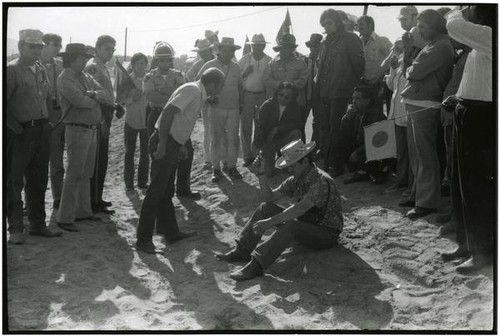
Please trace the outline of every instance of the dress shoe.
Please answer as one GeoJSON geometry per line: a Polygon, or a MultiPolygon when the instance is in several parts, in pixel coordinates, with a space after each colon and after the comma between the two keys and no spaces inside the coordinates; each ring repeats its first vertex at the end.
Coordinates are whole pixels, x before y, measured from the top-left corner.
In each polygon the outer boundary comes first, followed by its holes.
{"type": "Polygon", "coordinates": [[[62,229],[71,232],[77,232],[79,231],[77,227],[72,223],[57,223],[57,225],[62,229]]]}
{"type": "Polygon", "coordinates": [[[104,207],[108,207],[112,206],[112,202],[108,201],[101,200],[101,201],[97,204],[102,206],[104,207]]]}
{"type": "Polygon", "coordinates": [[[213,169],[213,171],[211,181],[214,183],[219,182],[221,178],[223,175],[221,171],[222,170],[217,169],[213,169]]]}
{"type": "Polygon", "coordinates": [[[486,256],[480,255],[478,254],[474,254],[473,256],[466,261],[458,266],[456,267],[457,272],[463,273],[467,273],[479,270],[489,265],[490,263],[489,258],[486,256]]]}
{"type": "Polygon", "coordinates": [[[448,261],[464,257],[469,257],[470,253],[465,246],[466,245],[459,245],[458,248],[453,251],[449,252],[443,252],[441,253],[441,257],[444,261],[448,261]]]}
{"type": "Polygon", "coordinates": [[[406,213],[406,216],[411,219],[417,219],[428,215],[436,211],[436,209],[434,208],[427,208],[416,206],[416,207],[412,209],[406,213]]]}
{"type": "Polygon", "coordinates": [[[236,281],[240,281],[249,280],[258,276],[262,276],[263,272],[262,268],[258,262],[255,258],[252,258],[250,262],[249,262],[244,266],[238,270],[230,274],[230,277],[236,281]]]}
{"type": "Polygon", "coordinates": [[[10,233],[10,237],[9,238],[8,243],[12,244],[19,245],[23,244],[25,241],[25,237],[23,233],[21,232],[17,232],[13,233],[10,233]]]}
{"type": "Polygon", "coordinates": [[[54,200],[53,203],[53,209],[59,209],[60,204],[60,200],[54,200]]]}
{"type": "Polygon", "coordinates": [[[215,258],[220,261],[225,261],[230,263],[237,262],[248,262],[251,260],[251,256],[239,246],[238,246],[229,252],[224,254],[220,253],[215,254],[215,258]]]}
{"type": "Polygon", "coordinates": [[[242,179],[242,175],[239,172],[236,167],[231,167],[233,168],[229,168],[228,173],[228,174],[231,178],[236,180],[238,179],[242,179]]]}
{"type": "Polygon", "coordinates": [[[413,200],[407,199],[405,199],[401,201],[398,204],[399,206],[404,207],[414,207],[415,205],[415,201],[413,200]]]}
{"type": "Polygon", "coordinates": [[[181,232],[179,231],[178,233],[173,236],[169,237],[166,237],[165,235],[165,240],[166,244],[172,244],[180,240],[191,237],[196,235],[196,232],[187,232],[189,233],[181,232]]]}
{"type": "Polygon", "coordinates": [[[188,198],[193,200],[197,200],[201,199],[201,194],[198,192],[194,192],[190,191],[186,192],[181,191],[177,191],[176,194],[179,197],[188,198]]]}
{"type": "Polygon", "coordinates": [[[44,228],[36,230],[31,230],[29,231],[29,235],[34,236],[40,236],[49,238],[56,237],[60,237],[62,234],[62,232],[58,231],[52,231],[46,227],[44,227],[44,228]]]}
{"type": "Polygon", "coordinates": [[[244,160],[243,168],[244,167],[248,167],[252,164],[255,159],[256,158],[252,158],[244,160]]]}
{"type": "Polygon", "coordinates": [[[357,172],[355,172],[352,176],[348,178],[343,181],[344,184],[350,184],[358,182],[370,180],[370,178],[368,174],[366,173],[362,174],[357,172]]]}
{"type": "Polygon", "coordinates": [[[103,220],[99,217],[95,216],[91,216],[87,217],[77,218],[76,217],[75,222],[87,221],[91,221],[98,222],[96,221],[101,221],[103,220]]]}
{"type": "Polygon", "coordinates": [[[140,251],[150,254],[155,254],[156,252],[156,248],[152,241],[150,240],[137,240],[136,244],[136,248],[139,252],[140,251]]]}

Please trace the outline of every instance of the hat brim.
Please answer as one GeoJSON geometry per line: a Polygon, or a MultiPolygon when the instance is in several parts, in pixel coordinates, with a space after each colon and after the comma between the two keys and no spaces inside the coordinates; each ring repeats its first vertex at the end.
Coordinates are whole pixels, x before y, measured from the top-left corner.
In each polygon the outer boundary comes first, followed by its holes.
{"type": "Polygon", "coordinates": [[[241,46],[235,45],[224,45],[220,43],[215,43],[217,44],[213,44],[217,47],[220,48],[224,47],[231,48],[235,50],[241,49],[241,46]]]}
{"type": "Polygon", "coordinates": [[[190,50],[194,52],[199,52],[212,49],[216,46],[212,45],[207,47],[201,48],[197,48],[190,50]]]}
{"type": "Polygon", "coordinates": [[[62,57],[66,55],[76,55],[74,54],[78,55],[83,56],[87,58],[92,58],[95,56],[90,54],[85,53],[81,53],[67,52],[60,52],[60,53],[56,55],[62,57]]]}
{"type": "Polygon", "coordinates": [[[299,46],[296,44],[284,44],[282,45],[273,47],[273,50],[277,52],[281,49],[282,46],[287,45],[294,46],[292,47],[296,48],[299,46]]]}
{"type": "Polygon", "coordinates": [[[293,159],[288,161],[282,156],[276,160],[275,164],[275,168],[282,169],[289,167],[289,166],[298,161],[309,154],[316,146],[316,144],[313,140],[313,142],[303,145],[306,147],[306,151],[305,151],[299,156],[293,159]]]}
{"type": "Polygon", "coordinates": [[[271,42],[267,42],[263,41],[265,42],[247,42],[246,44],[252,45],[259,44],[266,45],[264,44],[268,44],[271,42]]]}
{"type": "Polygon", "coordinates": [[[308,47],[310,47],[314,45],[316,46],[320,46],[321,44],[321,42],[315,41],[308,41],[304,44],[308,47]]]}

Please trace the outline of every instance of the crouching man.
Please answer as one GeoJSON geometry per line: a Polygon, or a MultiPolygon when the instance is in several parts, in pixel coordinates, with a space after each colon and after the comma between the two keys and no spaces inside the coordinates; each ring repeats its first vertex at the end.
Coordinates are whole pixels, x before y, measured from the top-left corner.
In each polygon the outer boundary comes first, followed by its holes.
{"type": "Polygon", "coordinates": [[[284,181],[274,190],[270,188],[268,181],[260,166],[253,165],[249,167],[259,178],[261,192],[265,202],[260,205],[243,229],[236,241],[236,247],[231,251],[225,254],[219,254],[215,256],[218,260],[230,262],[248,262],[244,266],[229,276],[238,281],[247,280],[263,274],[264,270],[268,268],[292,242],[296,241],[310,248],[319,250],[333,247],[337,245],[337,240],[343,227],[343,218],[340,197],[333,179],[314,164],[312,152],[315,147],[315,143],[304,144],[301,140],[295,140],[281,149],[282,156],[275,163],[276,168],[287,169],[292,175],[284,181]],[[284,196],[291,198],[294,204],[286,208],[273,203],[284,196]],[[277,229],[262,241],[262,236],[268,229],[277,229]]]}

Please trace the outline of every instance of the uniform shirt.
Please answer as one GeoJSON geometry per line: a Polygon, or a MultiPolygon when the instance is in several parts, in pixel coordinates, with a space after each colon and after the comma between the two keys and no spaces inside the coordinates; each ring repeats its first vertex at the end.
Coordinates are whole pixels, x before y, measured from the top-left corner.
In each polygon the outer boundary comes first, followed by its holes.
{"type": "Polygon", "coordinates": [[[461,82],[456,95],[465,99],[492,102],[492,42],[493,44],[491,27],[476,24],[464,20],[461,11],[455,10],[447,13],[447,27],[450,37],[459,42],[473,49],[467,57],[461,82]]]}
{"type": "MultiPolygon", "coordinates": [[[[174,118],[170,130],[170,134],[174,139],[177,142],[182,145],[188,141],[197,119],[200,113],[202,106],[206,100],[207,96],[204,86],[200,81],[186,83],[181,86],[172,94],[165,107],[172,105],[178,108],[180,111],[174,115],[174,118]]],[[[155,125],[156,130],[160,128],[160,123],[162,119],[161,114],[155,125]]],[[[163,115],[165,109],[162,112],[163,115]]]]}
{"type": "Polygon", "coordinates": [[[137,89],[140,94],[140,98],[133,102],[132,97],[128,97],[125,101],[125,111],[126,109],[125,122],[132,128],[138,130],[146,128],[146,111],[147,101],[142,91],[142,85],[144,77],[138,77],[135,73],[131,73],[130,76],[134,83],[137,89]]]}
{"type": "Polygon", "coordinates": [[[382,68],[381,65],[382,63],[390,53],[392,45],[388,38],[379,36],[373,31],[365,45],[363,41],[363,43],[365,60],[364,77],[369,80],[379,79],[387,69],[382,68]]]}
{"type": "Polygon", "coordinates": [[[152,107],[156,107],[163,108],[166,104],[174,91],[180,86],[186,82],[181,72],[173,69],[168,69],[166,74],[162,74],[158,68],[154,68],[144,77],[143,86],[143,91],[146,98],[152,107]]]}
{"type": "Polygon", "coordinates": [[[50,63],[44,63],[45,68],[46,68],[49,81],[51,85],[50,96],[51,94],[51,100],[49,106],[49,122],[55,123],[59,121],[62,115],[59,102],[57,82],[58,78],[60,74],[63,70],[63,65],[61,60],[57,58],[53,58],[50,63]]]}
{"type": "Polygon", "coordinates": [[[104,89],[93,77],[85,72],[77,73],[72,68],[65,68],[58,79],[58,88],[62,112],[67,114],[63,122],[66,123],[78,123],[88,125],[96,125],[100,123],[101,119],[101,111],[99,103],[95,100],[86,95],[86,91],[99,91],[104,89]]]}
{"type": "Polygon", "coordinates": [[[298,178],[291,176],[281,183],[277,191],[286,196],[293,199],[298,202],[306,198],[316,206],[325,210],[325,215],[320,225],[332,228],[341,232],[343,228],[343,219],[340,195],[338,194],[334,180],[322,170],[315,165],[304,178],[298,178]],[[331,192],[328,194],[328,189],[331,192]]]}
{"type": "Polygon", "coordinates": [[[309,75],[306,63],[300,58],[295,56],[288,62],[283,61],[279,54],[269,63],[269,67],[265,71],[264,79],[269,96],[272,96],[281,82],[291,82],[298,88],[299,92],[298,102],[300,106],[305,106],[305,89],[309,75]]]}
{"type": "Polygon", "coordinates": [[[228,65],[224,64],[217,59],[215,59],[205,63],[199,72],[198,77],[206,70],[210,68],[216,68],[222,71],[225,76],[225,83],[223,88],[217,97],[218,97],[218,103],[213,106],[222,109],[239,109],[240,101],[240,88],[242,88],[242,84],[241,69],[239,65],[232,60],[228,65]]]}
{"type": "Polygon", "coordinates": [[[243,87],[245,91],[256,93],[260,93],[265,92],[264,73],[268,66],[272,58],[266,54],[264,54],[262,59],[258,61],[253,57],[252,53],[246,53],[239,62],[242,72],[245,72],[246,68],[251,65],[253,66],[253,71],[243,79],[243,87]]]}
{"type": "Polygon", "coordinates": [[[188,82],[191,82],[197,80],[202,75],[198,73],[202,67],[205,63],[205,61],[201,58],[196,61],[186,74],[186,78],[188,82]]]}
{"type": "Polygon", "coordinates": [[[88,61],[86,66],[85,71],[93,77],[104,89],[109,95],[112,101],[114,99],[114,92],[112,84],[111,77],[107,68],[103,61],[96,57],[94,57],[88,61]]]}
{"type": "Polygon", "coordinates": [[[9,116],[18,122],[26,122],[31,120],[44,119],[48,118],[47,100],[50,100],[50,83],[44,66],[39,61],[35,62],[34,66],[30,67],[22,63],[19,59],[15,59],[7,64],[6,89],[7,112],[9,116]]]}

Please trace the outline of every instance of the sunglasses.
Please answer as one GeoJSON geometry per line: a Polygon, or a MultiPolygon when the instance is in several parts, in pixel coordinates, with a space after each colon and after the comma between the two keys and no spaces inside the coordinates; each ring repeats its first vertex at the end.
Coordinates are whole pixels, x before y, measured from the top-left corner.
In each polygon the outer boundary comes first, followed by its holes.
{"type": "Polygon", "coordinates": [[[37,49],[41,50],[43,47],[43,45],[35,44],[27,44],[28,48],[31,49],[37,49]]]}

